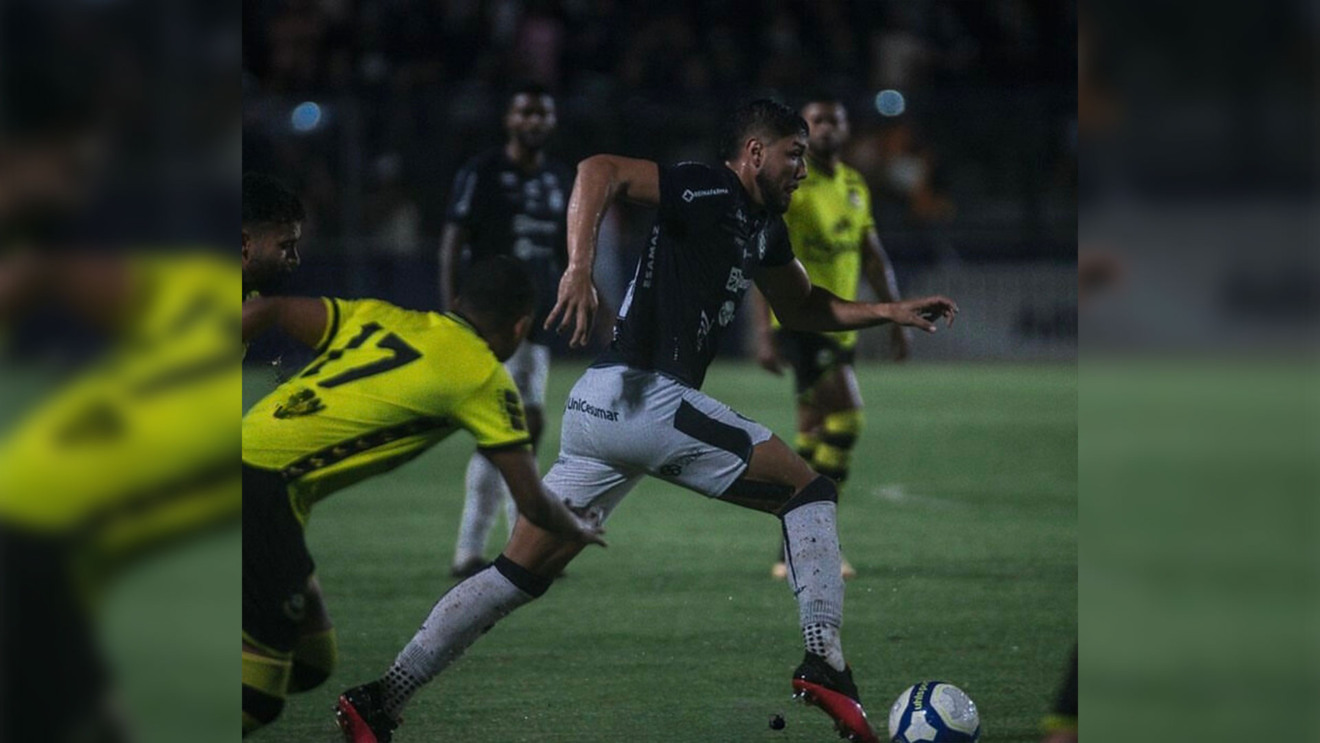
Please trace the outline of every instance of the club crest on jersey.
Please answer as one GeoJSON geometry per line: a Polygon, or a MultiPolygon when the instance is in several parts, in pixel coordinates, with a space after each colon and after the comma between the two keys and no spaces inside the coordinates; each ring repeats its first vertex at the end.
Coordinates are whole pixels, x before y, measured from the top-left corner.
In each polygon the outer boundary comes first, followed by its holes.
{"type": "Polygon", "coordinates": [[[726,300],[721,307],[719,313],[718,322],[721,327],[727,326],[733,319],[736,309],[736,304],[731,300],[726,300]]]}
{"type": "Polygon", "coordinates": [[[684,201],[689,203],[698,198],[701,198],[718,195],[729,194],[728,188],[713,188],[694,191],[690,189],[686,189],[681,196],[684,201]]]}
{"type": "Polygon", "coordinates": [[[278,419],[286,419],[314,414],[325,409],[325,405],[312,390],[304,388],[293,393],[286,402],[277,406],[273,416],[278,419]]]}
{"type": "Polygon", "coordinates": [[[863,207],[860,191],[853,189],[849,189],[847,198],[850,205],[855,209],[859,209],[863,207]]]}

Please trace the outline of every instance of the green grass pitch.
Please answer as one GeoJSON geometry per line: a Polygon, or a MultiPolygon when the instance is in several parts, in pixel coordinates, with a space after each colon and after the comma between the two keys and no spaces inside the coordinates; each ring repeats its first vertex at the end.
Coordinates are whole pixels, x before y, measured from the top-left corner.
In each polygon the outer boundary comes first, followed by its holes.
{"type": "MultiPolygon", "coordinates": [[[[889,703],[907,685],[930,677],[958,683],[979,703],[986,741],[1033,741],[1075,640],[1077,623],[1076,371],[1072,365],[862,365],[859,375],[868,417],[839,510],[844,551],[860,573],[847,587],[843,642],[864,700],[882,736],[889,703]]],[[[768,577],[780,530],[776,520],[649,479],[629,496],[607,524],[609,549],[588,549],[546,595],[501,623],[414,699],[396,741],[835,741],[824,714],[789,701],[789,675],[802,655],[795,604],[786,586],[768,577]],[[773,732],[767,723],[774,712],[786,715],[787,729],[773,732]]],[[[461,433],[402,469],[334,495],[314,510],[307,536],[340,638],[341,666],[326,687],[292,698],[282,718],[254,740],[325,742],[337,740],[329,707],[341,689],[379,676],[449,585],[448,567],[462,506],[463,471],[472,443],[461,433]]],[[[705,391],[789,438],[793,428],[789,382],[747,364],[720,364],[711,369],[705,391]]],[[[559,409],[582,364],[559,364],[553,369],[548,395],[549,425],[540,460],[547,468],[557,450],[559,409]]],[[[270,389],[271,379],[255,371],[245,379],[245,405],[270,389]]]]}

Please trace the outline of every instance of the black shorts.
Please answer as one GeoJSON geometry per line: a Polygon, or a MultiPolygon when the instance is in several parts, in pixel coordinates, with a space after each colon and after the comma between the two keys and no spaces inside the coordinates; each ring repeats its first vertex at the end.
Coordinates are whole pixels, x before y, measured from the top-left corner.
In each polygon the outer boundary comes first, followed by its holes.
{"type": "Polygon", "coordinates": [[[277,472],[263,470],[243,464],[243,606],[242,627],[243,633],[262,645],[279,652],[291,652],[307,609],[307,583],[314,570],[314,564],[306,545],[303,530],[293,512],[284,478],[277,472]]]}
{"type": "Polygon", "coordinates": [[[854,349],[844,348],[832,337],[819,333],[791,331],[781,328],[775,332],[780,356],[793,366],[796,392],[801,396],[811,390],[824,374],[839,365],[849,365],[853,363],[855,355],[854,349]]]}
{"type": "Polygon", "coordinates": [[[60,537],[30,533],[0,524],[0,641],[0,741],[71,741],[78,732],[86,733],[88,723],[104,714],[109,680],[96,641],[91,612],[80,590],[76,543],[60,537]]]}

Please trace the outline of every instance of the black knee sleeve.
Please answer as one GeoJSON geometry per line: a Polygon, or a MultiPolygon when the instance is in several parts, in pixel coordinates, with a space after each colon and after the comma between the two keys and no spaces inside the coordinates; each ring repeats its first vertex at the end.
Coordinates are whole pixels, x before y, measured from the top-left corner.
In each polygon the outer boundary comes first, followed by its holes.
{"type": "Polygon", "coordinates": [[[838,503],[838,491],[835,482],[828,477],[821,475],[815,478],[800,491],[785,503],[778,513],[781,518],[788,513],[800,507],[815,502],[826,501],[838,503]]]}
{"type": "Polygon", "coordinates": [[[539,576],[531,572],[501,554],[493,563],[493,567],[520,590],[535,598],[541,597],[548,589],[552,583],[552,579],[539,576]]]}

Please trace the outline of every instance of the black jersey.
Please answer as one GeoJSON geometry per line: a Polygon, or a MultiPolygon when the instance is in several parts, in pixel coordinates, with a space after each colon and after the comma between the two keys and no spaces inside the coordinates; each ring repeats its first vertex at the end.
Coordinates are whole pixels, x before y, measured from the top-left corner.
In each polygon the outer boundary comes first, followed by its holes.
{"type": "Polygon", "coordinates": [[[660,202],[657,216],[621,309],[612,344],[596,365],[624,364],[636,368],[658,371],[696,389],[700,387],[720,341],[760,266],[783,266],[794,259],[783,218],[754,205],[735,174],[725,166],[713,167],[694,162],[659,168],[660,202]]]}
{"type": "Polygon", "coordinates": [[[490,257],[508,255],[519,259],[531,273],[538,295],[538,309],[531,341],[548,345],[553,335],[540,329],[554,303],[566,256],[566,209],[573,181],[572,172],[567,166],[547,158],[537,171],[527,173],[515,164],[500,146],[471,158],[457,174],[446,219],[467,229],[469,237],[459,270],[459,284],[466,268],[490,257]]]}

